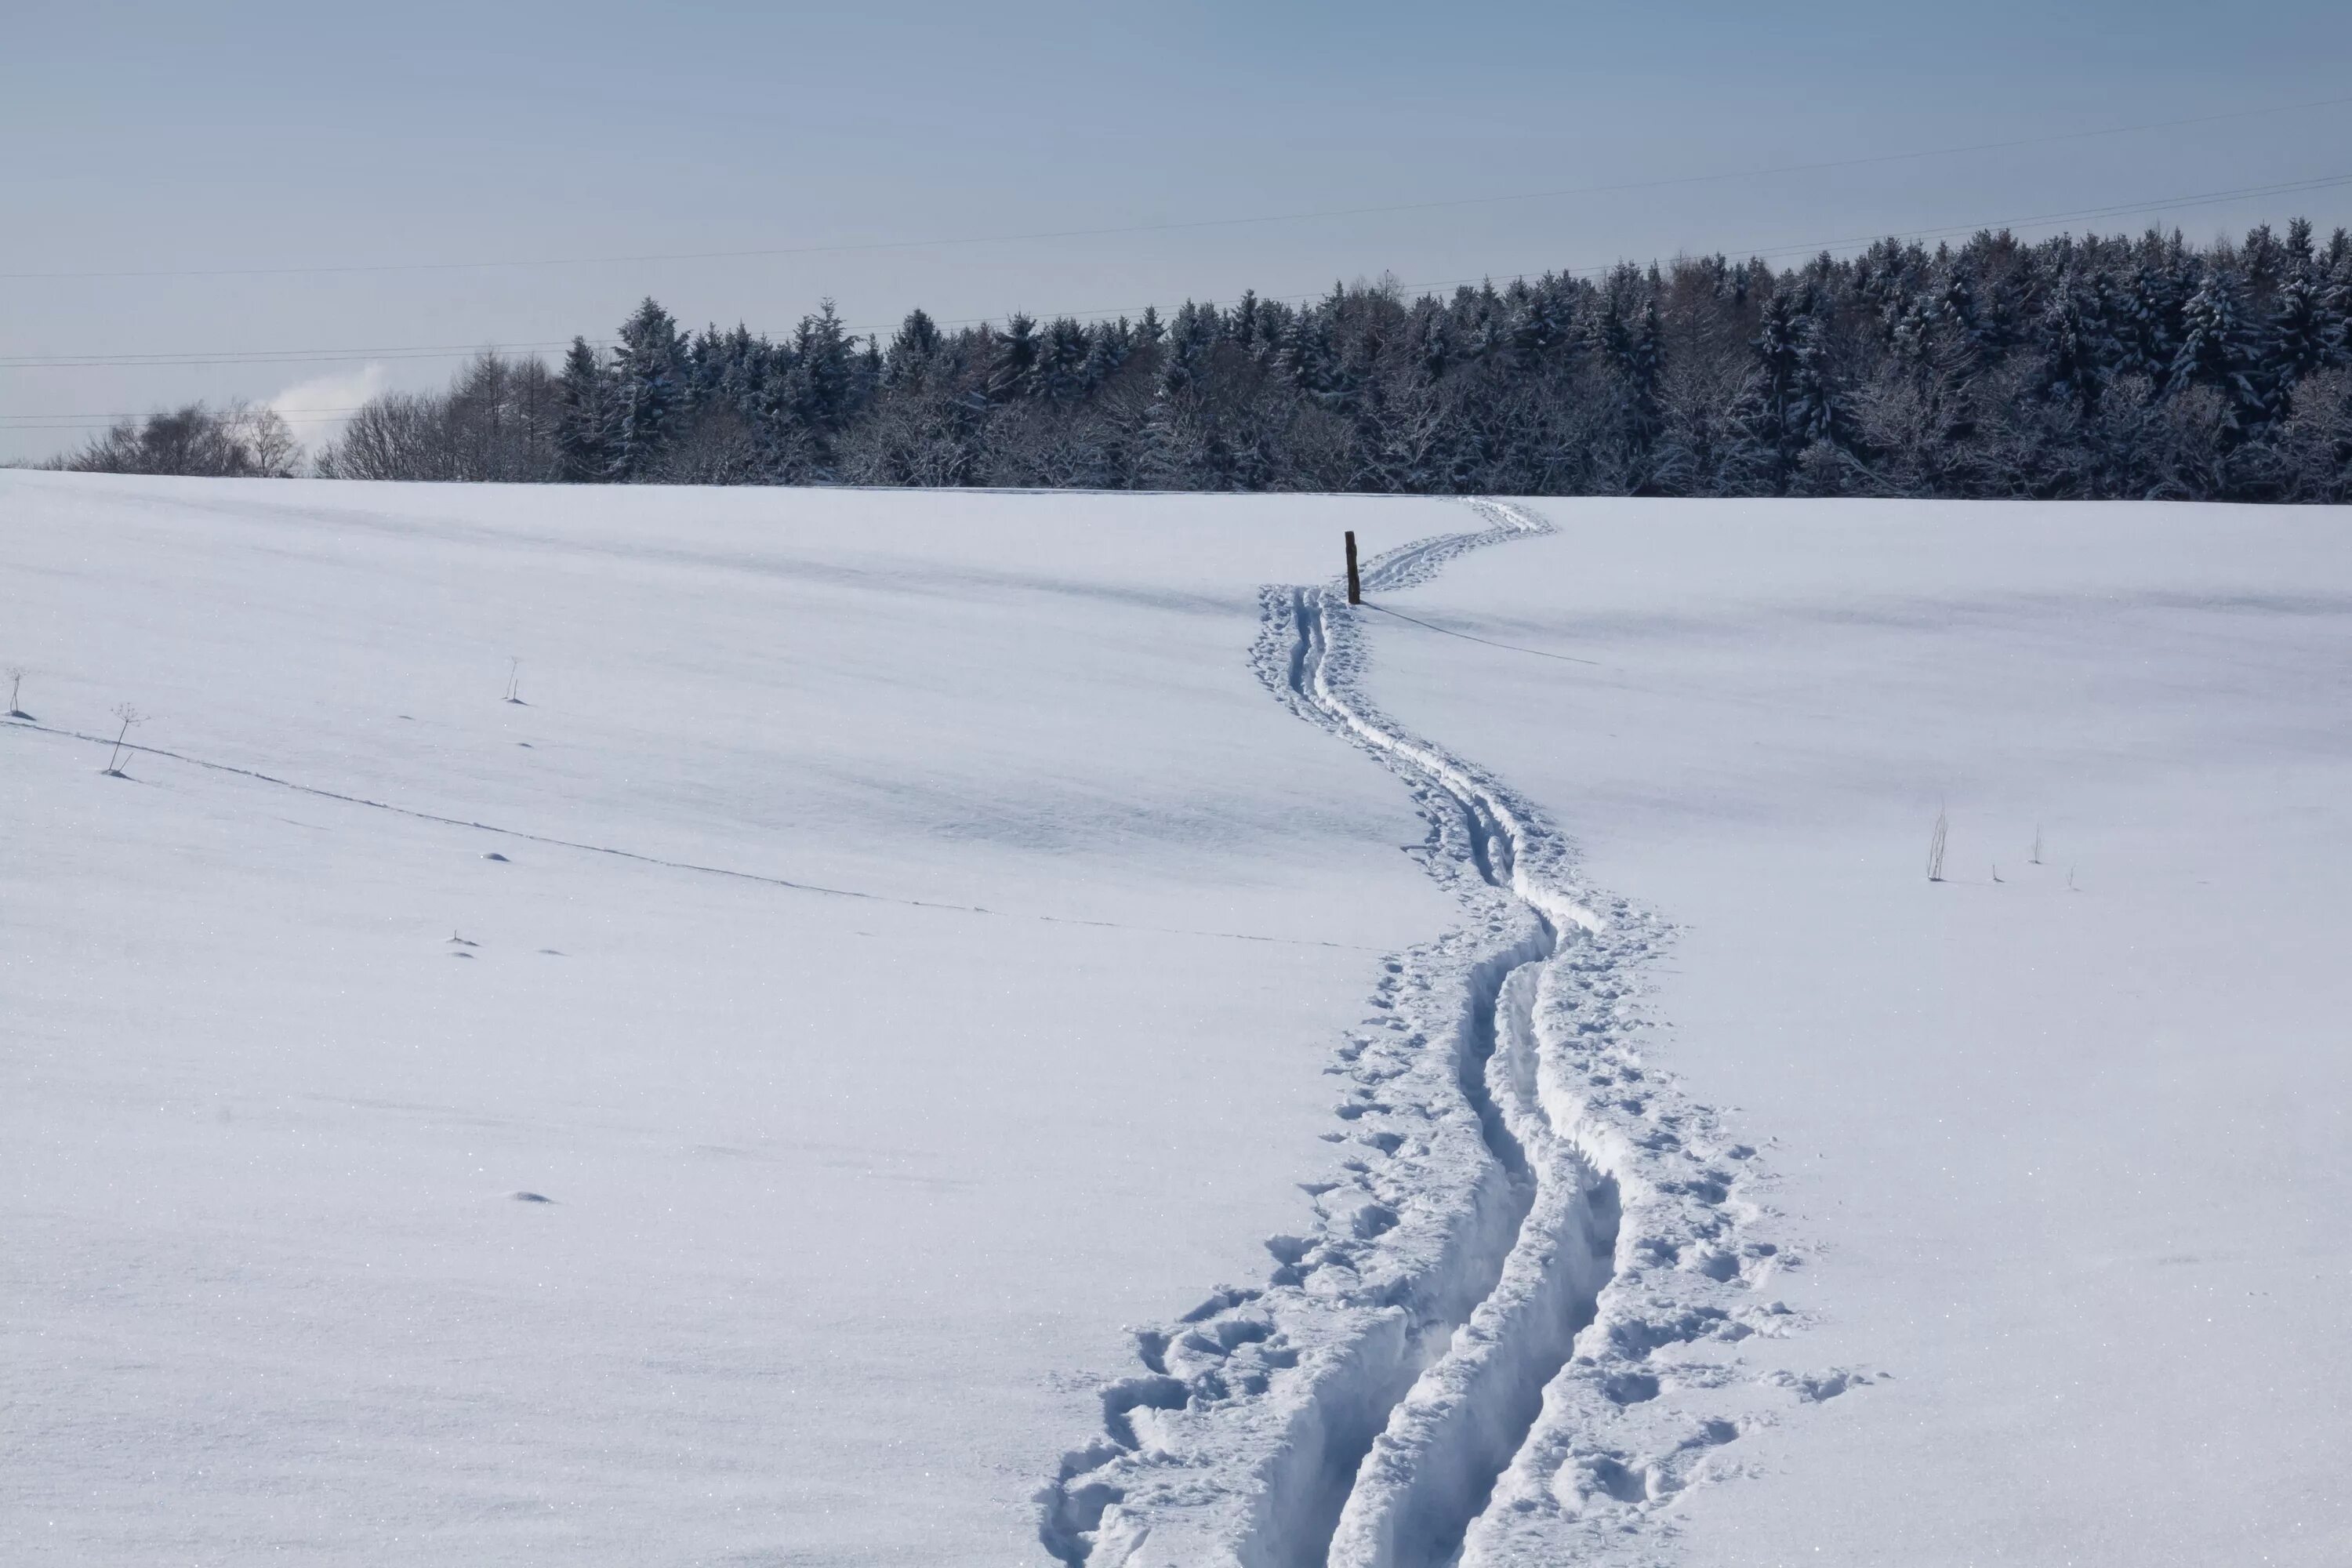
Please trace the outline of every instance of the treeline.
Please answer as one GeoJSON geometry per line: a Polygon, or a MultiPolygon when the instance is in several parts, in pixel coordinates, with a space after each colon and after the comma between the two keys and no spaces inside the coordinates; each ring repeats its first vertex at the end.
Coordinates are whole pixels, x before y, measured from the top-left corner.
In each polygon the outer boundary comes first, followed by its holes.
{"type": "Polygon", "coordinates": [[[2340,229],[2322,246],[2304,221],[2198,248],[2176,233],[2021,242],[2003,232],[1932,249],[1888,239],[1847,260],[1824,255],[1790,268],[1713,256],[1581,279],[1562,274],[1408,300],[1393,285],[1345,286],[1304,307],[1255,298],[1108,321],[1010,320],[949,331],[917,310],[887,342],[850,334],[828,303],[781,342],[739,328],[688,332],[648,299],[602,353],[577,339],[560,367],[481,356],[443,395],[377,397],[319,458],[322,475],[370,479],[1559,494],[2352,500],[2352,240],[2340,229]]]}
{"type": "Polygon", "coordinates": [[[326,478],[499,482],[540,482],[592,477],[572,472],[558,460],[556,439],[560,404],[556,379],[542,362],[483,353],[460,372],[444,395],[394,393],[373,397],[355,413],[341,436],[320,454],[316,472],[326,478]]]}
{"type": "Polygon", "coordinates": [[[71,471],[215,477],[290,477],[299,470],[303,450],[285,419],[272,409],[239,402],[216,409],[200,401],[139,419],[121,420],[80,447],[39,466],[71,471]]]}

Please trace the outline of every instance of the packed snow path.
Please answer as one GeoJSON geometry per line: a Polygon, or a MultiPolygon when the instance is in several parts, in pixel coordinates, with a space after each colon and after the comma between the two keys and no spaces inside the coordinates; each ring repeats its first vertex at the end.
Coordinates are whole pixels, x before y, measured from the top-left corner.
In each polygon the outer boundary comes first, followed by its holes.
{"type": "MultiPolygon", "coordinates": [[[[1362,693],[1358,618],[1333,588],[1265,589],[1256,668],[1292,710],[1372,753],[1410,789],[1430,829],[1416,854],[1465,911],[1454,932],[1387,962],[1368,1016],[1339,1051],[1339,1169],[1310,1186],[1319,1221],[1309,1236],[1269,1238],[1277,1266],[1264,1289],[1222,1289],[1176,1324],[1137,1333],[1143,1371],[1104,1388],[1105,1426],[1041,1495],[1043,1543],[1070,1564],[1383,1568],[1528,1560],[1574,1542],[1604,1556],[1654,1544],[1659,1511],[1743,1426],[1706,1409],[1707,1394],[1734,1379],[1719,1347],[1788,1326],[1789,1313],[1754,1290],[1790,1258],[1762,1234],[1751,1148],[1734,1143],[1633,1050],[1634,972],[1664,933],[1642,910],[1580,886],[1561,837],[1499,783],[1384,718],[1362,693]]],[[[1363,576],[1369,593],[1425,582],[1460,552],[1551,530],[1527,509],[1476,501],[1486,528],[1414,542],[1372,561],[1363,576]]]]}

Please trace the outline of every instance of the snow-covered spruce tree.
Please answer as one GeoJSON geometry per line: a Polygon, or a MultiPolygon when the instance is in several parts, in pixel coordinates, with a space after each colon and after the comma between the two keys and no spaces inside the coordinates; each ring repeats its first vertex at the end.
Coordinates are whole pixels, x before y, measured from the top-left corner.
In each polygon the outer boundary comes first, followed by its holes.
{"type": "Polygon", "coordinates": [[[941,345],[941,333],[926,311],[917,308],[906,316],[884,355],[882,382],[885,388],[920,387],[941,345]]]}
{"type": "Polygon", "coordinates": [[[689,378],[685,342],[672,316],[648,297],[620,328],[619,340],[611,352],[610,398],[604,429],[606,477],[622,483],[655,478],[668,443],[677,436],[688,405],[689,378]]]}
{"type": "Polygon", "coordinates": [[[2105,300],[2095,289],[2084,288],[2071,269],[2061,275],[2048,300],[2040,326],[2042,393],[2046,399],[2086,413],[2096,405],[2116,354],[2108,324],[2103,317],[2105,300]]]}
{"type": "Polygon", "coordinates": [[[2270,358],[2275,393],[2284,394],[2305,376],[2334,362],[2340,352],[2340,322],[2330,321],[2325,284],[2309,263],[2303,263],[2283,280],[2275,296],[2272,322],[2273,339],[2270,358]]]}
{"type": "Polygon", "coordinates": [[[796,446],[786,442],[785,477],[793,481],[828,481],[836,477],[838,440],[870,395],[879,365],[865,365],[856,341],[847,332],[830,300],[797,324],[782,383],[782,404],[769,417],[787,421],[799,437],[796,446]]]}
{"type": "Polygon", "coordinates": [[[1301,311],[1290,321],[1277,348],[1275,363],[1278,374],[1297,395],[1317,406],[1329,411],[1344,405],[1345,398],[1340,360],[1334,341],[1332,312],[1328,305],[1301,311]]]}
{"type": "Polygon", "coordinates": [[[1040,344],[1035,331],[1035,321],[1024,313],[1016,311],[1008,318],[1003,331],[998,341],[995,360],[986,391],[992,401],[1013,402],[1030,396],[1038,367],[1040,344]]]}
{"type": "Polygon", "coordinates": [[[2252,309],[2242,280],[2227,266],[2213,268],[2183,309],[2181,336],[2167,384],[2176,391],[2200,386],[2212,388],[2222,397],[2224,442],[2232,446],[2247,437],[2268,421],[2272,405],[2272,379],[2263,363],[2264,333],[2252,309]]]}
{"type": "Polygon", "coordinates": [[[558,375],[555,444],[558,477],[565,482],[596,482],[609,479],[612,469],[608,436],[610,421],[609,389],[605,371],[583,337],[575,336],[558,375]]]}
{"type": "Polygon", "coordinates": [[[1755,343],[1755,366],[1732,416],[1736,437],[1730,459],[1737,493],[1787,494],[1807,447],[1832,437],[1841,420],[1828,381],[1811,300],[1784,289],[1768,299],[1755,343]]]}
{"type": "Polygon", "coordinates": [[[2168,383],[2180,343],[2183,309],[2196,284],[2189,274],[2189,263],[2175,246],[2152,231],[2140,243],[2127,293],[2125,321],[2118,336],[2124,351],[2117,374],[2145,376],[2160,394],[2168,383]]]}
{"type": "Polygon", "coordinates": [[[1085,328],[1074,319],[1061,316],[1048,323],[1036,347],[1029,395],[1055,402],[1066,402],[1079,398],[1088,390],[1087,369],[1093,345],[1085,328]]]}
{"type": "Polygon", "coordinates": [[[1626,408],[1630,433],[1636,449],[1645,454],[1656,437],[1660,422],[1659,384],[1665,361],[1664,332],[1654,292],[1643,304],[1641,319],[1634,331],[1623,369],[1626,384],[1626,408]]]}
{"type": "Polygon", "coordinates": [[[2277,286],[2284,279],[2291,254],[2273,233],[2269,224],[2259,224],[2249,231],[2242,245],[2238,247],[2238,268],[2250,300],[2257,308],[2266,305],[2277,286]]]}
{"type": "Polygon", "coordinates": [[[1204,306],[1187,300],[1171,319],[1161,349],[1160,384],[1163,394],[1176,394],[1191,389],[1205,372],[1209,352],[1222,334],[1220,313],[1213,304],[1204,306]]]}
{"type": "Polygon", "coordinates": [[[2318,305],[2321,364],[2332,367],[2352,364],[2352,256],[2328,272],[2321,288],[2318,305]]]}
{"type": "Polygon", "coordinates": [[[1224,319],[1221,335],[1248,352],[1256,342],[1260,324],[1260,303],[1254,289],[1245,289],[1241,299],[1224,319]]]}
{"type": "Polygon", "coordinates": [[[1132,351],[1131,330],[1127,318],[1121,315],[1117,321],[1097,322],[1087,333],[1085,356],[1078,374],[1084,393],[1090,395],[1099,391],[1126,363],[1132,351]]]}

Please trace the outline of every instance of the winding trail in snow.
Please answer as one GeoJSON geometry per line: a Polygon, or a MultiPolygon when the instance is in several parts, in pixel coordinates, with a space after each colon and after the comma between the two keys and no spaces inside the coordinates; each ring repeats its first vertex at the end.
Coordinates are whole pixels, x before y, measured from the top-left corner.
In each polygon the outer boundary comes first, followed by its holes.
{"type": "MultiPolygon", "coordinates": [[[[1466,1531],[1533,1425],[1545,1386],[1569,1358],[1576,1333],[1593,1320],[1598,1294],[1613,1272],[1620,1210],[1614,1183],[1593,1169],[1551,1123],[1533,1088],[1538,1048],[1534,1037],[1533,996],[1542,968],[1559,954],[1563,942],[1603,928],[1600,917],[1517,870],[1530,831],[1507,801],[1443,753],[1363,713],[1330,683],[1328,618],[1344,611],[1324,592],[1300,590],[1291,602],[1305,653],[1293,663],[1298,695],[1334,722],[1427,780],[1460,808],[1474,869],[1485,884],[1517,900],[1532,917],[1533,935],[1486,967],[1459,1063],[1464,1095],[1478,1117],[1489,1152],[1508,1178],[1514,1239],[1467,1321],[1396,1405],[1358,1470],[1323,1559],[1334,1568],[1373,1568],[1456,1560],[1466,1531]]],[[[1431,574],[1444,557],[1423,550],[1374,570],[1369,588],[1389,592],[1431,574]]],[[[1549,531],[1528,513],[1493,507],[1498,529],[1549,531]]]]}
{"type": "MultiPolygon", "coordinates": [[[[1329,585],[1265,589],[1255,668],[1279,700],[1380,760],[1413,795],[1430,828],[1422,863],[1463,907],[1459,929],[1388,961],[1366,1017],[1339,1051],[1339,1171],[1315,1184],[1317,1230],[1267,1240],[1278,1266],[1265,1288],[1223,1288],[1173,1326],[1137,1333],[1144,1373],[1104,1384],[1105,1426],[1040,1493],[1040,1541],[1063,1563],[1092,1568],[1412,1568],[1556,1561],[1568,1551],[1611,1562],[1655,1548],[1658,1510],[1706,1471],[1711,1452],[1747,1428],[1696,1409],[1730,1374],[1678,1352],[1786,1328],[1786,1310],[1750,1294],[1789,1257],[1755,1235],[1753,1149],[1722,1139],[1713,1116],[1640,1063],[1635,974],[1664,937],[1654,918],[1580,885],[1565,837],[1491,776],[1387,719],[1364,693],[1360,614],[1329,585]]],[[[1462,552],[1552,531],[1525,508],[1472,501],[1486,528],[1420,541],[1377,558],[1362,574],[1369,594],[1424,583],[1462,552]]]]}

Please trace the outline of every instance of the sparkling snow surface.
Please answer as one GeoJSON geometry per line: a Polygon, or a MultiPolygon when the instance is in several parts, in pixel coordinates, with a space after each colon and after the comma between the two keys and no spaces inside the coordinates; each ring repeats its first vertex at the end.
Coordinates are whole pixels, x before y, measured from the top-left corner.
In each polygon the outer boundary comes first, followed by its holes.
{"type": "Polygon", "coordinates": [[[0,729],[0,1562],[32,1563],[1014,1563],[1040,1561],[1034,1496],[1131,1353],[1121,1324],[1182,1310],[1216,1281],[1263,1276],[1265,1235],[1297,1225],[1333,1098],[1322,1068],[1387,950],[1441,930],[1451,911],[1404,853],[1423,829],[1393,781],[1274,703],[1247,666],[1261,582],[1327,575],[1347,525],[1371,549],[1460,525],[1458,506],[145,481],[0,473],[0,663],[29,666],[21,702],[42,727],[112,736],[118,702],[151,714],[132,741],[383,803],[666,859],[1003,912],[988,915],[832,897],[423,821],[143,753],[106,779],[104,744],[0,729]]]}
{"type": "Polygon", "coordinates": [[[1584,874],[1684,927],[1651,975],[1649,1057],[1719,1110],[1778,1180],[1763,1195],[1811,1257],[1769,1286],[1811,1324],[1739,1347],[1751,1373],[1794,1373],[1790,1388],[1757,1388],[1764,1428],[1719,1447],[1715,1463],[1760,1474],[1683,1493],[1669,1561],[1695,1565],[2352,1563],[2351,1237],[2342,1184],[2352,1126],[2352,515],[2338,508],[1547,501],[1557,534],[1463,557],[1396,609],[1489,640],[1599,661],[1572,666],[1387,623],[1366,681],[1392,713],[1539,800],[1584,850],[1584,874]],[[1945,883],[1927,883],[1923,862],[1939,806],[1950,822],[1945,883]],[[1831,1368],[1887,1376],[1811,1404],[1831,1368]]]}
{"type": "Polygon", "coordinates": [[[2345,867],[2352,861],[2352,549],[2343,511],[2207,508],[962,495],[198,482],[0,473],[0,666],[28,669],[0,767],[0,1562],[927,1564],[1403,1568],[1548,1563],[2338,1563],[2352,1560],[2343,1164],[2352,1129],[2345,867]],[[1360,536],[1378,608],[1350,612],[1327,588],[1343,527],[1360,536]],[[121,779],[102,775],[123,702],[142,713],[121,779]],[[1943,883],[1923,874],[1937,813],[1950,824],[1943,883]]]}

